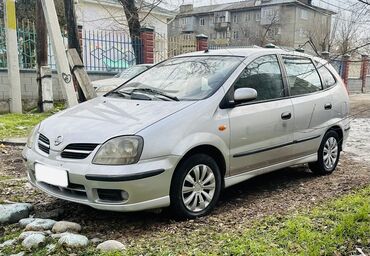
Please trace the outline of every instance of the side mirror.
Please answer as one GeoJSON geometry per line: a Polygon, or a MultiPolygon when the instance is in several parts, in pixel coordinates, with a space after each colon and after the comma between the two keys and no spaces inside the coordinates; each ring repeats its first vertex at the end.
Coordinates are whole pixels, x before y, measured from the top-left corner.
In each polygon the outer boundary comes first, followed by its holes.
{"type": "Polygon", "coordinates": [[[251,101],[256,99],[257,97],[257,92],[255,89],[249,88],[238,88],[240,89],[236,89],[234,93],[234,101],[235,103],[239,103],[251,101]]]}

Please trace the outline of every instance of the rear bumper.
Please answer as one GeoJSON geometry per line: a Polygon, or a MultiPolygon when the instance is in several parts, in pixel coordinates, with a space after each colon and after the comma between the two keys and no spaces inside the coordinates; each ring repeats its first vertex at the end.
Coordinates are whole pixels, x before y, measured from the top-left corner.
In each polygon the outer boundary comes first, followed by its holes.
{"type": "Polygon", "coordinates": [[[45,192],[50,195],[61,199],[83,204],[88,205],[94,208],[103,210],[128,212],[167,207],[170,203],[169,191],[173,172],[179,160],[179,156],[169,156],[142,161],[134,165],[122,166],[102,166],[94,165],[81,161],[66,161],[54,160],[40,154],[31,149],[26,148],[23,152],[23,156],[26,161],[28,179],[33,186],[45,192]],[[35,177],[35,163],[62,168],[68,171],[69,187],[63,188],[37,181],[35,177]],[[118,197],[124,193],[125,197],[118,197]]]}

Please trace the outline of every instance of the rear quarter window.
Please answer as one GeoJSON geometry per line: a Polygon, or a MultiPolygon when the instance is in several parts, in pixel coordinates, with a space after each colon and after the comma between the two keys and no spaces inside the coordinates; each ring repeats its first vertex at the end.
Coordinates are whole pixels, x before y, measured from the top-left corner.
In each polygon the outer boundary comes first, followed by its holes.
{"type": "Polygon", "coordinates": [[[325,89],[332,87],[336,84],[336,80],[331,72],[323,65],[322,64],[318,64],[318,70],[321,77],[322,82],[324,90],[325,89]]]}

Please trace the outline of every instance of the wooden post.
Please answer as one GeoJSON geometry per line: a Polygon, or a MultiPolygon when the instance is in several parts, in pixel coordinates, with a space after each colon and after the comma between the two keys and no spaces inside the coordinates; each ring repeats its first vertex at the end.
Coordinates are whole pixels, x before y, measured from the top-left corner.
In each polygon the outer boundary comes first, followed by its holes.
{"type": "MultiPolygon", "coordinates": [[[[74,3],[74,0],[64,0],[65,16],[67,24],[68,43],[68,47],[69,49],[73,48],[76,49],[79,56],[82,61],[82,51],[79,39],[79,35],[77,23],[76,18],[74,3]]],[[[80,84],[75,76],[72,71],[72,73],[75,83],[77,86],[77,90],[80,102],[86,101],[86,98],[80,84]]]]}
{"type": "Polygon", "coordinates": [[[18,49],[16,20],[15,5],[15,0],[4,0],[5,13],[4,17],[5,17],[6,44],[7,54],[7,66],[8,74],[10,85],[10,109],[11,113],[22,113],[21,89],[20,78],[19,64],[18,55],[18,49]]]}
{"type": "Polygon", "coordinates": [[[69,49],[67,52],[68,60],[73,74],[76,78],[86,99],[89,100],[96,97],[97,96],[89,77],[88,76],[87,72],[84,70],[84,66],[80,57],[76,49],[69,49]]]}
{"type": "Polygon", "coordinates": [[[76,93],[74,88],[72,76],[70,70],[69,65],[66,54],[66,50],[64,46],[57,15],[54,3],[54,1],[46,0],[41,0],[43,9],[45,16],[47,27],[55,56],[58,73],[60,82],[65,93],[67,100],[67,106],[71,107],[78,104],[76,93]]]}
{"type": "Polygon", "coordinates": [[[42,110],[46,112],[52,110],[54,106],[53,101],[52,79],[52,77],[51,68],[47,66],[43,66],[41,67],[40,68],[40,74],[42,90],[42,110]]]}
{"type": "Polygon", "coordinates": [[[48,53],[47,32],[46,23],[42,7],[41,0],[37,0],[36,3],[36,52],[37,72],[38,94],[39,97],[38,104],[39,111],[41,112],[45,111],[43,108],[43,103],[44,99],[43,98],[42,85],[41,70],[40,70],[42,66],[48,66],[48,53]]]}

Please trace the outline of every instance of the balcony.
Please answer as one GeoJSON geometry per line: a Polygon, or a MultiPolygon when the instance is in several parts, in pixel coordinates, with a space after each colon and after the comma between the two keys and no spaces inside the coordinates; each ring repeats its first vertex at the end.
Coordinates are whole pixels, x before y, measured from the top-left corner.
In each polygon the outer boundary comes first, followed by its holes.
{"type": "Polygon", "coordinates": [[[230,28],[231,23],[229,22],[219,22],[215,23],[215,30],[218,31],[224,31],[228,29],[229,28],[230,28]]]}
{"type": "Polygon", "coordinates": [[[194,22],[192,21],[191,23],[183,24],[181,27],[182,32],[189,32],[187,33],[191,32],[194,32],[195,26],[194,27],[194,22]]]}

